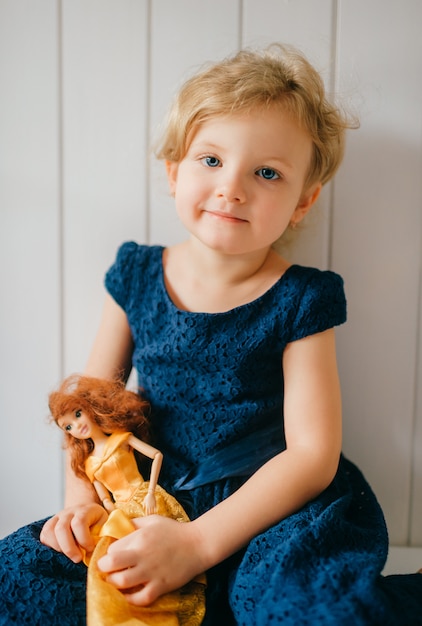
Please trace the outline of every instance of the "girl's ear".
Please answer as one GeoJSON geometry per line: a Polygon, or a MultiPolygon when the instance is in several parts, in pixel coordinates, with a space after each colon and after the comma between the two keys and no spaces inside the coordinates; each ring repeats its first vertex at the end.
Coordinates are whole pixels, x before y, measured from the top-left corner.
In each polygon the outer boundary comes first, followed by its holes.
{"type": "Polygon", "coordinates": [[[292,217],[292,221],[297,224],[304,218],[318,198],[320,194],[323,185],[319,182],[309,188],[301,197],[292,217]]]}
{"type": "Polygon", "coordinates": [[[165,163],[167,176],[171,195],[174,195],[176,190],[177,179],[178,167],[178,163],[171,161],[166,160],[165,163]]]}

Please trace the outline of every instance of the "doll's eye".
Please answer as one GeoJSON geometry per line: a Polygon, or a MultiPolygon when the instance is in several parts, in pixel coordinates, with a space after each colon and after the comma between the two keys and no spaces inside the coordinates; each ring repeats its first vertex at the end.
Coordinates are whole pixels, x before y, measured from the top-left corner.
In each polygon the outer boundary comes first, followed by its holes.
{"type": "Polygon", "coordinates": [[[257,175],[267,180],[275,180],[279,178],[280,178],[280,176],[274,169],[266,167],[265,167],[258,169],[256,172],[257,175]]]}
{"type": "Polygon", "coordinates": [[[80,410],[76,410],[75,412],[75,416],[76,418],[80,418],[82,414],[82,411],[80,410]]]}
{"type": "Polygon", "coordinates": [[[65,426],[64,430],[68,432],[70,432],[72,428],[73,427],[69,424],[65,426]]]}
{"type": "Polygon", "coordinates": [[[213,168],[218,167],[221,163],[221,162],[217,157],[211,156],[207,156],[203,158],[202,161],[206,166],[213,168]]]}

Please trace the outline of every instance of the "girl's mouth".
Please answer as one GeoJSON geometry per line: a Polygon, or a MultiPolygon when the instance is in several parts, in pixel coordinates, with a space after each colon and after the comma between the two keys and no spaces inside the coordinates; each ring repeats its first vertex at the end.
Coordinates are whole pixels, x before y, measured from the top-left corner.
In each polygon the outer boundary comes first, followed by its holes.
{"type": "Polygon", "coordinates": [[[227,212],[218,211],[214,211],[210,210],[211,211],[206,211],[214,218],[226,220],[230,222],[236,222],[240,223],[248,221],[237,216],[227,212]]]}

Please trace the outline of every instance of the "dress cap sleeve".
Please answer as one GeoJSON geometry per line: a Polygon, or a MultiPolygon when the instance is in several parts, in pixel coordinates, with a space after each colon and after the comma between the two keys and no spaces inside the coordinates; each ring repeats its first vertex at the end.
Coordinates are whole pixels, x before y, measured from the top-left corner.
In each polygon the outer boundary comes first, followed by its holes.
{"type": "Polygon", "coordinates": [[[125,309],[130,290],[131,281],[132,281],[139,247],[137,243],[130,241],[121,245],[117,252],[116,258],[114,263],[107,272],[105,276],[105,286],[107,290],[120,307],[125,309]]]}
{"type": "Polygon", "coordinates": [[[309,273],[296,313],[292,328],[290,341],[297,340],[323,331],[346,322],[347,308],[343,279],[337,274],[331,271],[322,271],[315,269],[309,273]]]}

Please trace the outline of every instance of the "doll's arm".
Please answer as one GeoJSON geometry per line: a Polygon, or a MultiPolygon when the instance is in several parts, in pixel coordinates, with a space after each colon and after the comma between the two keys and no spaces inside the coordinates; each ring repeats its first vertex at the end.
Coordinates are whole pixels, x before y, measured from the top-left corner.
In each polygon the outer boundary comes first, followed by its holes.
{"type": "Polygon", "coordinates": [[[112,511],[116,508],[111,498],[109,491],[105,488],[103,484],[94,479],[93,484],[97,494],[102,504],[106,511],[110,513],[112,511]]]}
{"type": "Polygon", "coordinates": [[[152,459],[152,463],[150,475],[150,479],[148,493],[143,503],[147,516],[156,512],[156,506],[155,491],[162,464],[163,456],[159,450],[131,435],[128,440],[130,446],[145,456],[152,459]]]}

